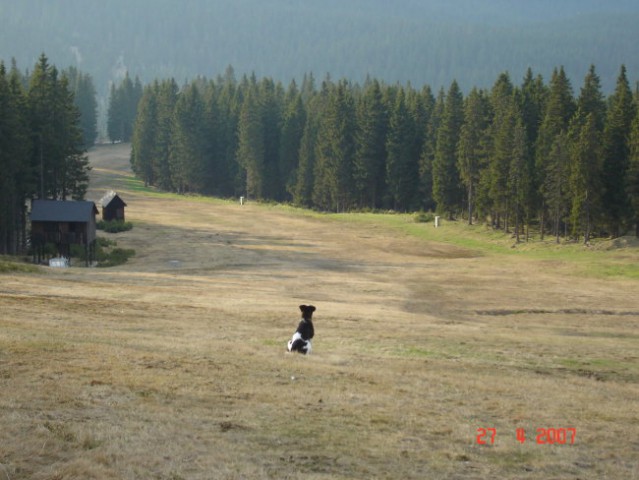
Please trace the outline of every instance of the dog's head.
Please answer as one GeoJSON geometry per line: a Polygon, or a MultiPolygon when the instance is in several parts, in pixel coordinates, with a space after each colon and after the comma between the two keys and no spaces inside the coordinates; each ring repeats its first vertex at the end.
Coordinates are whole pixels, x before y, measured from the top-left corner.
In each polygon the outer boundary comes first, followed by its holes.
{"type": "Polygon", "coordinates": [[[300,305],[299,308],[301,310],[302,314],[302,318],[306,319],[307,320],[311,320],[313,312],[316,310],[316,307],[312,305],[300,305]]]}

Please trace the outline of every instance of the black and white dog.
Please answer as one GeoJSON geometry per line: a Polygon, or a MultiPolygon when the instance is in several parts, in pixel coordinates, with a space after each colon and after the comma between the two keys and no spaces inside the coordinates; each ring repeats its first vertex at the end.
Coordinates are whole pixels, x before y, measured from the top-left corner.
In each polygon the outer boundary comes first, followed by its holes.
{"type": "Polygon", "coordinates": [[[314,335],[314,327],[312,321],[313,312],[317,309],[312,305],[300,305],[299,308],[302,313],[302,318],[296,330],[288,344],[288,351],[292,353],[296,351],[303,354],[310,354],[312,349],[311,341],[314,335]]]}

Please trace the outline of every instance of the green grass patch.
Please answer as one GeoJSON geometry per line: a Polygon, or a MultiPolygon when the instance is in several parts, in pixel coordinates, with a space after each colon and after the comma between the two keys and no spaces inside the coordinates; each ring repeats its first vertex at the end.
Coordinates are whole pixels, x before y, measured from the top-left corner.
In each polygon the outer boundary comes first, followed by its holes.
{"type": "Polygon", "coordinates": [[[15,273],[36,273],[42,271],[34,265],[26,263],[14,257],[4,256],[0,256],[0,274],[15,273]]]}

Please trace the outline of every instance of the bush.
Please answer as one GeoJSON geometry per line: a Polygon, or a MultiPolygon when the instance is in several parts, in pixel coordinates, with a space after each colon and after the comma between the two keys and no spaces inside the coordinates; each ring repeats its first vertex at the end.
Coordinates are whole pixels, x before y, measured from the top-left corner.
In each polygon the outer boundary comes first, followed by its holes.
{"type": "Polygon", "coordinates": [[[127,262],[129,258],[135,255],[135,249],[125,249],[117,247],[108,252],[103,251],[97,255],[98,257],[98,267],[111,267],[123,264],[127,262]]]}
{"type": "Polygon", "coordinates": [[[435,215],[431,212],[419,212],[415,217],[415,222],[418,223],[429,223],[434,221],[435,215]]]}
{"type": "MultiPolygon", "coordinates": [[[[124,249],[117,246],[117,242],[103,237],[98,237],[96,240],[96,247],[95,256],[98,263],[97,267],[111,267],[123,264],[127,262],[129,258],[135,255],[135,249],[124,249]]],[[[77,245],[72,245],[72,257],[76,257],[83,261],[87,260],[84,247],[77,245]]]]}
{"type": "Polygon", "coordinates": [[[102,230],[108,233],[116,233],[131,230],[133,227],[131,222],[127,222],[119,220],[105,221],[102,220],[97,223],[97,229],[102,230]]]}

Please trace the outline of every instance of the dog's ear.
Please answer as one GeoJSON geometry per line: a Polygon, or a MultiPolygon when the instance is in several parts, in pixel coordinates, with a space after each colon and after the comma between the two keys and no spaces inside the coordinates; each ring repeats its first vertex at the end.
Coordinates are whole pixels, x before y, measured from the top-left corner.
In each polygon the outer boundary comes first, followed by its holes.
{"type": "Polygon", "coordinates": [[[312,305],[310,305],[307,307],[310,312],[314,312],[316,309],[316,307],[312,305]]]}
{"type": "Polygon", "coordinates": [[[299,307],[300,311],[304,312],[306,310],[307,306],[305,305],[299,305],[299,307]]]}

